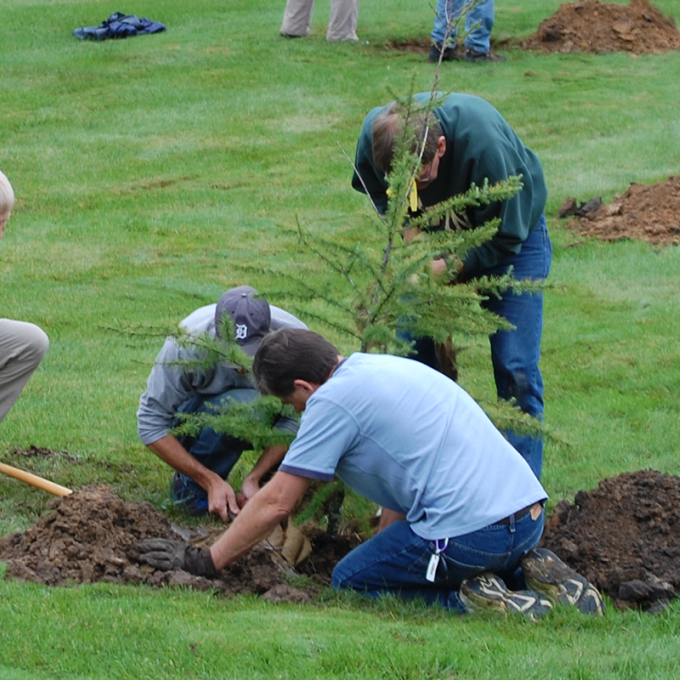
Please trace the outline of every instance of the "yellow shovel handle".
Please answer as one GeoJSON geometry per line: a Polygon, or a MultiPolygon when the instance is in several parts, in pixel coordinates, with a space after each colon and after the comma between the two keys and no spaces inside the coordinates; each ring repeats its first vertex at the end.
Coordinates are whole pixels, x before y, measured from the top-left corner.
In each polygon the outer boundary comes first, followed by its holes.
{"type": "Polygon", "coordinates": [[[0,463],[0,472],[48,492],[57,496],[64,496],[72,494],[72,490],[45,479],[31,473],[27,472],[6,464],[0,463]]]}

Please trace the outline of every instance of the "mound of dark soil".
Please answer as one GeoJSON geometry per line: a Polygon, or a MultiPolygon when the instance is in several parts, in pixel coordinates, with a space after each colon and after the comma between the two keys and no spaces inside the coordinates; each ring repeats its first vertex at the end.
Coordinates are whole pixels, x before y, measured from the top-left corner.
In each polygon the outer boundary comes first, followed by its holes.
{"type": "MultiPolygon", "coordinates": [[[[264,542],[226,569],[215,579],[194,576],[182,571],[158,571],[139,560],[137,546],[139,541],[146,538],[187,539],[200,544],[201,534],[195,528],[171,526],[167,519],[147,503],[124,503],[108,486],[98,485],[81,490],[51,502],[48,511],[27,532],[8,535],[0,539],[0,561],[8,563],[8,577],[58,586],[73,583],[91,583],[101,581],[113,583],[144,584],[154,586],[179,585],[204,590],[214,590],[225,595],[253,594],[277,601],[307,601],[319,590],[313,585],[305,589],[291,588],[284,574],[292,572],[264,542]]],[[[307,533],[313,548],[312,555],[296,569],[298,574],[308,575],[320,586],[329,584],[332,570],[336,563],[360,541],[358,537],[335,536],[331,541],[323,532],[307,533]]]]}
{"type": "Polygon", "coordinates": [[[546,525],[542,546],[552,550],[577,571],[585,576],[599,589],[609,595],[619,608],[638,607],[644,610],[659,611],[671,599],[677,597],[680,587],[680,478],[651,470],[643,470],[605,479],[591,492],[579,491],[572,504],[565,500],[557,505],[546,525]]]}
{"type": "MultiPolygon", "coordinates": [[[[148,503],[124,503],[107,485],[89,487],[51,502],[49,511],[24,533],[11,534],[0,539],[0,561],[8,563],[7,577],[58,586],[99,581],[157,586],[177,585],[229,595],[254,594],[273,601],[310,601],[330,579],[334,565],[362,540],[358,535],[331,537],[318,530],[305,532],[312,543],[312,555],[292,573],[265,541],[213,579],[194,576],[182,571],[161,572],[140,561],[136,546],[141,539],[154,537],[190,540],[194,544],[207,545],[224,529],[221,525],[208,532],[200,527],[175,527],[148,503]],[[285,574],[295,573],[310,576],[310,586],[292,588],[285,574]]],[[[592,492],[578,492],[573,503],[562,501],[549,518],[542,544],[555,552],[622,607],[637,607],[653,611],[663,607],[680,590],[680,478],[648,470],[608,478],[592,492]]]]}
{"type": "Polygon", "coordinates": [[[661,53],[680,48],[680,34],[672,17],[667,17],[647,0],[631,0],[629,6],[595,0],[562,4],[555,14],[541,23],[536,33],[521,41],[522,48],[542,51],[567,53],[578,52],[602,53],[623,51],[635,54],[661,53]]]}
{"type": "Polygon", "coordinates": [[[563,217],[576,216],[569,223],[570,227],[588,236],[593,236],[610,241],[624,239],[644,240],[659,245],[680,245],[680,176],[674,176],[663,182],[653,185],[632,184],[624,194],[605,205],[598,199],[593,199],[579,206],[574,198],[567,198],[558,214],[563,217]]]}

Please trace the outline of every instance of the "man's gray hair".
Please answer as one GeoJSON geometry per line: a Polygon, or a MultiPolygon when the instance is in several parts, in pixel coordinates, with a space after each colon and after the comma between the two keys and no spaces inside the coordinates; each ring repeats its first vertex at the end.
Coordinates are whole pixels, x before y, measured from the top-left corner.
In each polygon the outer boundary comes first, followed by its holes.
{"type": "Polygon", "coordinates": [[[394,102],[376,116],[372,126],[372,151],[374,164],[387,175],[391,170],[394,162],[395,147],[399,139],[410,134],[411,153],[419,154],[424,143],[423,153],[421,159],[421,164],[426,165],[433,161],[436,153],[438,141],[442,134],[441,124],[431,111],[423,110],[418,111],[408,110],[398,102],[394,102]]]}

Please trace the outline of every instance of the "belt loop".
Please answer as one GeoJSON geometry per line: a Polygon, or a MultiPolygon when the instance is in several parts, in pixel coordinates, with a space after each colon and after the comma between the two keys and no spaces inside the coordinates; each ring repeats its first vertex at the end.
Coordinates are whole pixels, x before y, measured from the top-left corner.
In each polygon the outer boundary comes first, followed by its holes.
{"type": "Polygon", "coordinates": [[[508,525],[509,531],[513,535],[516,531],[515,518],[514,514],[509,517],[509,523],[508,525]]]}

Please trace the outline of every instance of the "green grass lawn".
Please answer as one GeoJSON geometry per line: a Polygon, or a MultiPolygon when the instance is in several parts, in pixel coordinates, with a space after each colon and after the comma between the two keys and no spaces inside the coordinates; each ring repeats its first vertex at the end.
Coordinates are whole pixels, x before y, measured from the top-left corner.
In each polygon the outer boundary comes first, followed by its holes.
{"type": "MultiPolygon", "coordinates": [[[[298,221],[310,230],[348,240],[371,239],[369,203],[350,187],[351,168],[342,150],[351,156],[366,111],[412,89],[431,90],[435,68],[421,55],[387,49],[389,39],[428,38],[435,2],[361,0],[358,44],[330,44],[324,41],[330,3],[317,1],[310,38],[289,41],[278,35],[284,4],[253,0],[161,0],[114,6],[95,0],[3,0],[0,10],[0,167],[13,181],[18,203],[0,246],[0,315],[39,323],[52,339],[47,357],[0,428],[0,459],[74,488],[97,482],[111,483],[124,498],[164,504],[169,470],[136,439],[135,409],[164,332],[196,307],[213,302],[225,288],[245,282],[242,265],[262,265],[264,273],[247,281],[263,290],[276,285],[274,270],[286,267],[310,277],[323,275],[313,257],[299,247],[293,232],[298,221]],[[113,42],[80,42],[70,34],[75,27],[97,25],[113,11],[133,12],[166,23],[167,33],[113,42]],[[54,450],[55,456],[28,459],[13,451],[34,445],[54,450]],[[149,337],[130,337],[119,330],[149,328],[149,337]]],[[[556,436],[547,443],[543,482],[554,503],[619,472],[648,468],[677,474],[680,433],[680,309],[680,250],[630,241],[608,244],[571,233],[555,214],[565,197],[613,199],[633,182],[654,183],[678,173],[677,77],[680,55],[538,55],[507,47],[503,64],[444,63],[438,87],[480,95],[496,106],[543,161],[550,192],[547,216],[555,251],[546,304],[542,368],[546,383],[546,422],[556,436]]],[[[600,622],[557,611],[541,622],[456,619],[419,607],[333,596],[315,606],[272,605],[252,600],[223,601],[205,594],[102,586],[56,590],[0,580],[0,678],[389,678],[672,678],[677,673],[680,610],[676,604],[659,617],[612,611],[600,622]]],[[[0,535],[30,526],[51,498],[10,478],[0,477],[0,535]]],[[[497,3],[495,37],[518,39],[534,31],[561,3],[550,0],[527,0],[521,3],[497,3]]],[[[473,343],[463,355],[461,383],[483,396],[494,394],[486,343],[473,343]]],[[[658,0],[660,10],[678,16],[677,0],[658,0]]]]}

